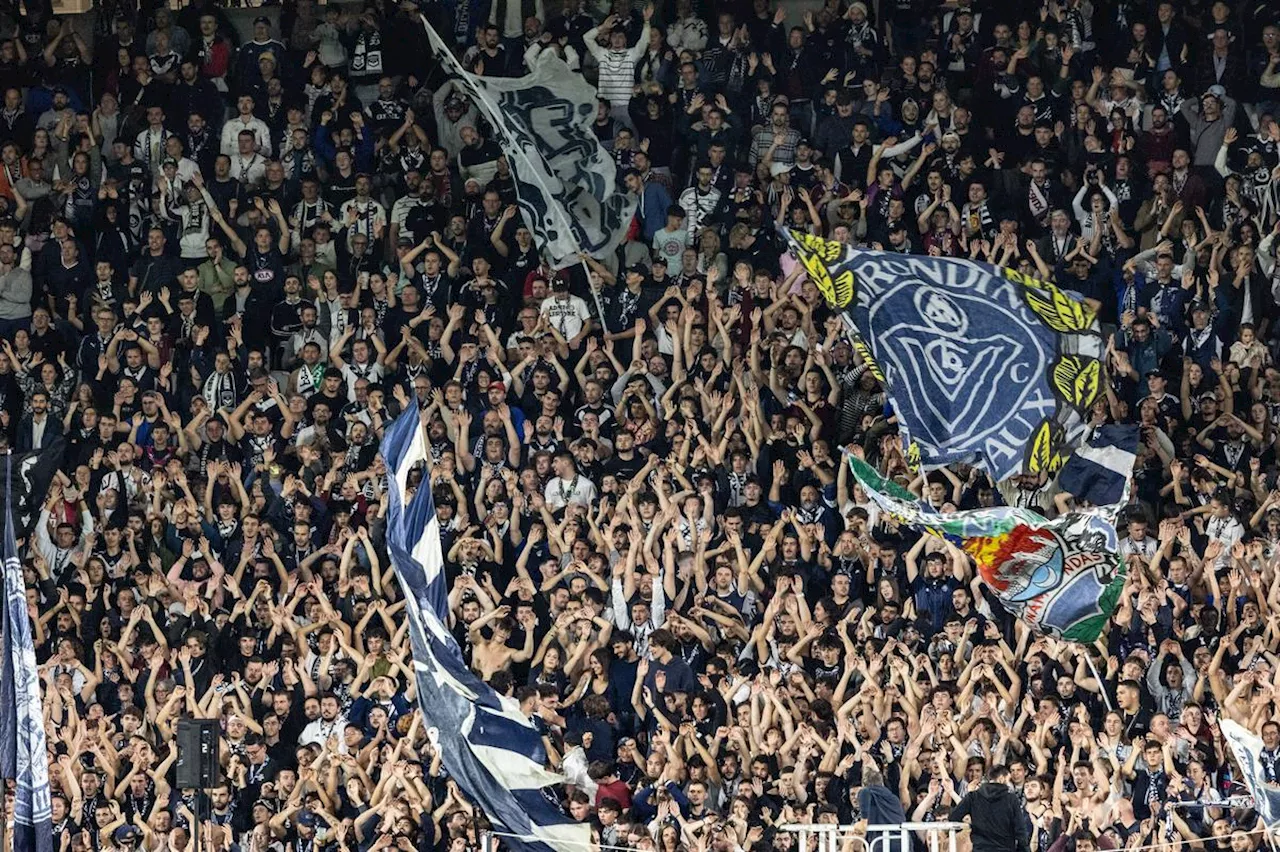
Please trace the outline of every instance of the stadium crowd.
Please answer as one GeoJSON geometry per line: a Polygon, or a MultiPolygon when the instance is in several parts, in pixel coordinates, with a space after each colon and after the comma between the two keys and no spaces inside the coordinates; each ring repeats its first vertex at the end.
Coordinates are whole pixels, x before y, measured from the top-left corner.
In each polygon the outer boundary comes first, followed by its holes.
{"type": "Polygon", "coordinates": [[[74,26],[37,0],[0,22],[0,431],[14,452],[60,451],[62,469],[25,540],[24,572],[42,679],[58,852],[190,852],[198,820],[209,852],[474,851],[487,822],[444,771],[417,709],[403,600],[384,546],[388,485],[377,441],[396,413],[418,405],[435,457],[419,481],[433,490],[444,539],[454,632],[471,666],[532,716],[567,784],[556,792],[604,845],[668,852],[791,849],[783,824],[945,820],[970,791],[1012,790],[1019,810],[1000,852],[1199,849],[1252,852],[1266,841],[1253,811],[1214,803],[1242,790],[1218,723],[1231,718],[1263,737],[1262,775],[1280,781],[1280,545],[1278,311],[1280,9],[1268,2],[1077,0],[796,5],[484,0],[275,6],[240,33],[220,5],[104,2],[74,26]],[[1141,424],[1142,441],[1121,541],[1130,579],[1107,632],[1088,648],[1031,633],[1004,612],[955,546],[895,527],[852,481],[845,454],[864,457],[938,507],[1027,506],[1055,516],[1073,502],[1042,477],[995,482],[961,465],[923,477],[910,472],[887,399],[816,289],[785,253],[774,223],[888,251],[972,258],[1030,271],[1100,302],[1108,341],[1107,393],[1091,420],[1141,424]],[[594,128],[639,207],[620,251],[555,272],[518,213],[511,167],[478,110],[432,61],[418,13],[423,10],[476,74],[519,76],[541,51],[555,51],[599,88],[594,128]],[[187,715],[220,721],[223,782],[202,802],[175,783],[175,722],[187,715]]]}

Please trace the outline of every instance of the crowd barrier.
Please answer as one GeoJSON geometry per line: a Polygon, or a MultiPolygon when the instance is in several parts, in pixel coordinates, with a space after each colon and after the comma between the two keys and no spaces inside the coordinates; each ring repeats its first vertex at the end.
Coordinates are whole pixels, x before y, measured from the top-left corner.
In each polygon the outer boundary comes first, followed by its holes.
{"type": "MultiPolygon", "coordinates": [[[[928,852],[957,852],[957,834],[966,827],[964,823],[939,821],[922,823],[910,822],[894,825],[867,825],[864,832],[861,826],[830,824],[783,824],[779,829],[797,836],[796,852],[840,852],[850,839],[855,843],[854,852],[899,852],[912,849],[912,833],[919,832],[923,834],[928,852]]],[[[480,852],[497,852],[499,838],[509,837],[527,840],[538,839],[497,831],[488,831],[480,835],[480,852]]],[[[590,848],[615,852],[636,852],[630,847],[614,846],[602,844],[581,844],[590,848]]]]}
{"type": "Polygon", "coordinates": [[[930,822],[905,822],[900,824],[866,825],[865,834],[859,826],[833,824],[784,824],[782,830],[797,835],[797,852],[841,852],[848,838],[852,837],[858,845],[852,852],[901,852],[912,849],[912,834],[920,831],[923,835],[928,852],[957,852],[957,834],[966,827],[964,823],[943,821],[930,822]]]}

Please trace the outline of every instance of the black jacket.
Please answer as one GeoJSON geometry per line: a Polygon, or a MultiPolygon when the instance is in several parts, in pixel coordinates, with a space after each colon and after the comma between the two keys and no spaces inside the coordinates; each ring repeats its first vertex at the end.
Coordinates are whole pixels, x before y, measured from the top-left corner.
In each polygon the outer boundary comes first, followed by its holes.
{"type": "Polygon", "coordinates": [[[951,820],[958,821],[969,815],[971,824],[973,852],[1029,852],[1029,837],[1026,820],[1017,797],[1008,785],[1000,783],[983,783],[977,790],[967,794],[951,813],[951,820]]]}

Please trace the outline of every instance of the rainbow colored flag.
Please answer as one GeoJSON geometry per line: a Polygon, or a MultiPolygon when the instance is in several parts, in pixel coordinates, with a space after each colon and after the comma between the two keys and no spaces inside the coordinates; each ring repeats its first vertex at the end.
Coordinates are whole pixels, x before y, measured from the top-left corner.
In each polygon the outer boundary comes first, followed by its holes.
{"type": "Polygon", "coordinates": [[[1126,575],[1126,565],[1118,550],[1117,518],[1128,497],[1112,505],[1071,512],[1051,521],[1027,509],[1006,506],[942,514],[921,504],[914,495],[853,456],[848,457],[852,472],[878,507],[900,523],[951,541],[974,559],[980,576],[1007,610],[1037,631],[1065,640],[1086,643],[1097,640],[1118,603],[1126,575]]]}

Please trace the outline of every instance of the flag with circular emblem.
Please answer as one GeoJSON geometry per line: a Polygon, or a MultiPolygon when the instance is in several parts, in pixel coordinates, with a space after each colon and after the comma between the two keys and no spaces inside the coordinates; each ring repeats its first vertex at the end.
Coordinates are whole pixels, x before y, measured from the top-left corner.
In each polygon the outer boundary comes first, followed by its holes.
{"type": "Polygon", "coordinates": [[[925,505],[902,486],[886,478],[862,460],[848,456],[851,471],[872,502],[899,523],[953,542],[975,561],[978,576],[1005,609],[1037,631],[1065,640],[1088,643],[1098,638],[1119,601],[1128,569],[1118,550],[1117,517],[1128,500],[1127,484],[1117,503],[1071,512],[1049,521],[1030,509],[1003,506],[958,512],[938,512],[925,505]]]}
{"type": "Polygon", "coordinates": [[[1057,286],[1013,271],[967,260],[864,250],[806,233],[782,229],[792,251],[827,303],[841,314],[855,339],[855,350],[885,385],[904,440],[926,470],[962,461],[983,468],[998,481],[1017,474],[1056,475],[1084,439],[1090,407],[1104,394],[1103,359],[1106,355],[1095,304],[1057,286]]]}

